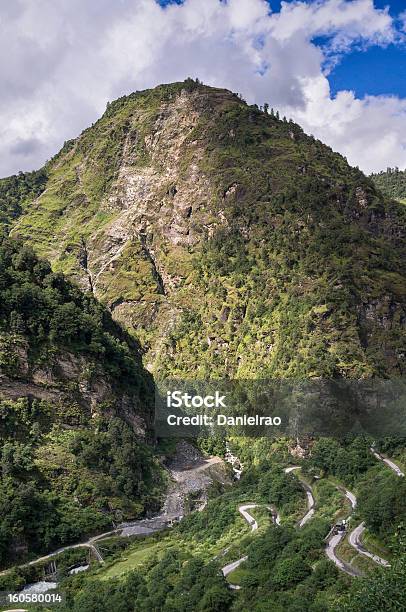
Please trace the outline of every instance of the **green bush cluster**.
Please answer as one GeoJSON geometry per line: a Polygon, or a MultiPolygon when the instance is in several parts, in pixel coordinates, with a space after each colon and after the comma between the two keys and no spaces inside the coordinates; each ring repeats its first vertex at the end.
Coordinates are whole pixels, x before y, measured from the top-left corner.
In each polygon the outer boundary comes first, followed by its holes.
{"type": "Polygon", "coordinates": [[[66,604],[61,607],[61,611],[78,612],[109,612],[114,609],[123,612],[187,612],[192,610],[196,612],[226,612],[229,608],[232,597],[223,578],[218,572],[215,564],[205,564],[200,560],[180,552],[176,548],[164,554],[161,559],[153,558],[148,561],[142,571],[133,571],[122,581],[98,582],[86,585],[75,598],[68,592],[66,604]]]}
{"type": "Polygon", "coordinates": [[[371,177],[378,188],[384,193],[390,197],[399,200],[406,200],[406,170],[400,170],[397,168],[388,168],[387,170],[372,174],[371,177]]]}
{"type": "Polygon", "coordinates": [[[37,171],[22,173],[5,178],[0,179],[0,225],[2,228],[2,232],[6,230],[10,224],[21,214],[24,204],[39,196],[45,188],[47,180],[47,172],[44,168],[37,171]]]}
{"type": "Polygon", "coordinates": [[[309,465],[317,469],[326,474],[334,475],[342,481],[352,485],[372,466],[377,463],[370,451],[371,440],[360,435],[354,435],[342,440],[330,438],[319,438],[313,446],[309,465]]]}

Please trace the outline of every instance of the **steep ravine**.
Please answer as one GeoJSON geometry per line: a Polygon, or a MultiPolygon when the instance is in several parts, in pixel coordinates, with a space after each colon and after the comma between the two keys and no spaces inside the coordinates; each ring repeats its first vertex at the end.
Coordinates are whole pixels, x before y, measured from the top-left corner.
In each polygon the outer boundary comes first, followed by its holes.
{"type": "Polygon", "coordinates": [[[39,259],[31,249],[18,241],[2,238],[0,242],[0,304],[0,409],[1,415],[0,442],[2,455],[0,489],[0,530],[3,535],[0,550],[0,567],[6,567],[98,532],[108,530],[113,523],[140,516],[157,509],[165,486],[162,470],[152,450],[153,380],[142,364],[139,345],[112,318],[108,310],[92,296],[81,291],[61,274],[55,274],[47,261],[39,259]]]}
{"type": "MultiPolygon", "coordinates": [[[[168,459],[166,466],[170,479],[169,485],[162,508],[159,513],[152,517],[123,523],[115,528],[96,535],[82,542],[64,546],[24,564],[17,566],[22,568],[32,566],[50,560],[66,551],[81,548],[90,549],[98,562],[103,564],[104,560],[100,548],[103,540],[112,536],[123,537],[146,536],[172,526],[181,520],[190,510],[188,506],[190,495],[200,494],[200,498],[194,502],[197,510],[202,510],[201,502],[207,501],[207,491],[215,481],[223,486],[231,484],[228,473],[221,459],[215,456],[204,458],[196,448],[186,442],[182,441],[177,446],[175,454],[168,459]]],[[[0,575],[6,575],[15,569],[11,568],[0,572],[0,575]]]]}

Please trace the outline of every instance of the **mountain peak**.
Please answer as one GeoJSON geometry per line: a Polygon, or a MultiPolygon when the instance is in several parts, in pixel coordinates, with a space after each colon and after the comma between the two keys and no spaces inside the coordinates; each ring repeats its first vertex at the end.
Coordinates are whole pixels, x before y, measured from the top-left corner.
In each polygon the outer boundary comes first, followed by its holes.
{"type": "Polygon", "coordinates": [[[372,182],[337,153],[303,132],[300,126],[265,109],[247,105],[238,95],[223,89],[211,88],[190,79],[125,96],[109,104],[102,118],[63,148],[46,168],[47,178],[44,192],[29,197],[11,232],[32,243],[36,250],[51,259],[54,269],[63,271],[104,302],[120,322],[143,343],[147,365],[164,375],[236,376],[365,376],[403,371],[404,365],[400,339],[405,322],[404,265],[404,210],[380,194],[372,182]]]}

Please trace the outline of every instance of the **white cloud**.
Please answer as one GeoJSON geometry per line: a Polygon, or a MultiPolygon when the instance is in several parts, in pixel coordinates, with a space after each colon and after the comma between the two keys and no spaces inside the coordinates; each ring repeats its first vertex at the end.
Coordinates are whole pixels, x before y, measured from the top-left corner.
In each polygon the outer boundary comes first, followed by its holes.
{"type": "Polygon", "coordinates": [[[132,91],[195,75],[208,84],[227,87],[242,94],[250,102],[269,102],[301,123],[304,128],[347,156],[350,162],[369,172],[391,165],[406,166],[406,102],[395,97],[368,97],[359,101],[352,92],[341,92],[333,99],[329,93],[328,68],[354,46],[362,48],[375,44],[386,45],[396,41],[399,35],[387,11],[374,9],[372,0],[325,0],[283,3],[280,13],[271,13],[266,0],[185,0],[183,5],[171,5],[163,9],[153,0],[36,0],[16,0],[0,5],[0,79],[3,85],[0,95],[0,175],[37,167],[58,150],[65,139],[73,137],[101,114],[107,101],[132,91]],[[318,47],[314,41],[316,37],[323,40],[318,47]]]}
{"type": "Polygon", "coordinates": [[[285,3],[281,12],[275,21],[274,36],[278,39],[289,39],[295,32],[302,31],[306,36],[329,35],[333,35],[332,48],[337,49],[346,48],[356,40],[364,40],[378,44],[390,42],[394,39],[394,33],[392,29],[392,20],[386,9],[379,11],[375,10],[372,2],[368,0],[356,0],[349,2],[342,0],[332,0],[326,1],[320,0],[311,4],[300,2],[285,3]]]}
{"type": "Polygon", "coordinates": [[[406,167],[406,140],[403,136],[406,128],[406,100],[400,100],[394,96],[368,96],[361,100],[356,99],[352,91],[342,91],[332,100],[328,81],[323,75],[303,82],[303,89],[306,95],[306,103],[303,109],[296,111],[296,119],[304,128],[346,156],[352,165],[358,165],[367,172],[384,169],[388,166],[406,167]]]}
{"type": "Polygon", "coordinates": [[[399,14],[398,18],[401,24],[401,26],[404,32],[406,32],[406,11],[403,11],[403,12],[399,14]]]}

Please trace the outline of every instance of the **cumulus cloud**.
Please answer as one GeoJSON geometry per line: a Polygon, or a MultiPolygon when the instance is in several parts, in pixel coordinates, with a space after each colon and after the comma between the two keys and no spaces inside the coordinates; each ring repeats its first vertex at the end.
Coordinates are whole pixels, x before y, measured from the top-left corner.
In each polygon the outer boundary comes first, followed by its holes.
{"type": "Polygon", "coordinates": [[[396,43],[400,35],[388,11],[375,9],[372,0],[325,0],[284,2],[279,13],[272,13],[266,0],[184,0],[183,4],[171,4],[163,8],[154,0],[36,0],[15,0],[0,5],[0,56],[0,78],[2,85],[0,96],[0,176],[37,167],[57,151],[65,139],[74,137],[102,113],[107,101],[127,93],[166,82],[197,76],[207,84],[227,87],[242,94],[248,102],[262,104],[265,100],[302,124],[304,128],[347,156],[350,162],[369,172],[391,165],[406,166],[406,102],[394,96],[356,98],[353,92],[342,91],[332,98],[328,78],[329,71],[342,55],[356,48],[396,43]]]}

